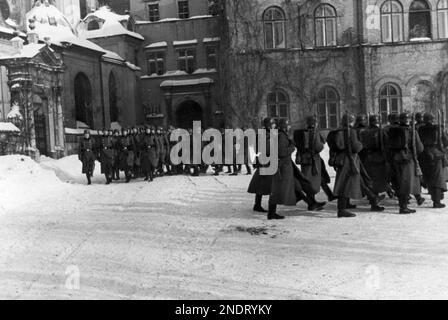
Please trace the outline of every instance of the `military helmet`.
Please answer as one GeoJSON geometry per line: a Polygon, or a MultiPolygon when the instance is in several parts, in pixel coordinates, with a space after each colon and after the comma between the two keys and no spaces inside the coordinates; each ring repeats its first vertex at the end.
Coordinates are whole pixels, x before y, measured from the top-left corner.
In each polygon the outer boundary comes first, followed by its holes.
{"type": "Polygon", "coordinates": [[[312,127],[316,126],[317,122],[317,117],[314,115],[310,116],[307,116],[305,120],[308,127],[312,127]]]}
{"type": "Polygon", "coordinates": [[[396,113],[393,113],[389,114],[387,118],[388,118],[388,122],[392,124],[397,123],[399,120],[398,114],[396,113]]]}
{"type": "Polygon", "coordinates": [[[344,114],[342,118],[341,122],[343,126],[347,126],[349,124],[353,123],[355,121],[355,117],[354,115],[350,113],[351,114],[344,114]]]}
{"type": "Polygon", "coordinates": [[[268,118],[263,119],[263,122],[262,123],[264,128],[270,128],[271,118],[267,117],[268,118]]]}
{"type": "Polygon", "coordinates": [[[419,123],[423,121],[423,116],[421,112],[417,112],[415,115],[415,119],[417,123],[419,123]]]}
{"type": "Polygon", "coordinates": [[[379,116],[374,114],[375,115],[370,115],[369,119],[369,123],[372,125],[376,125],[379,124],[379,116]]]}
{"type": "Polygon", "coordinates": [[[423,122],[428,123],[433,123],[433,122],[435,118],[433,114],[429,112],[428,112],[423,115],[423,122]]]}
{"type": "Polygon", "coordinates": [[[399,122],[402,123],[407,123],[411,118],[411,116],[409,112],[402,112],[399,116],[399,122]]]}

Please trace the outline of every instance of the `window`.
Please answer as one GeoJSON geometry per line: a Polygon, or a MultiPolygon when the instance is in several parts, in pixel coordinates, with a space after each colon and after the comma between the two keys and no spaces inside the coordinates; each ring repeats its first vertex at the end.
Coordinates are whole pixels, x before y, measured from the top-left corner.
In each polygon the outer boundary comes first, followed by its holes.
{"type": "Polygon", "coordinates": [[[178,51],[178,69],[186,72],[190,74],[191,74],[196,70],[195,51],[194,49],[182,49],[178,51]]]}
{"type": "Polygon", "coordinates": [[[396,42],[403,41],[403,10],[401,5],[398,1],[392,0],[388,0],[383,3],[381,10],[381,19],[382,41],[385,42],[396,42]]]}
{"type": "Polygon", "coordinates": [[[438,3],[437,7],[438,27],[438,34],[439,38],[448,38],[448,0],[440,0],[438,3]]]}
{"type": "Polygon", "coordinates": [[[97,30],[101,29],[99,24],[96,20],[92,20],[92,21],[88,23],[87,28],[88,31],[97,30]]]}
{"type": "Polygon", "coordinates": [[[159,4],[157,3],[155,4],[150,4],[148,5],[149,21],[153,22],[156,21],[160,20],[159,11],[159,4]]]}
{"type": "Polygon", "coordinates": [[[380,90],[380,97],[379,99],[381,116],[384,123],[386,123],[389,114],[397,114],[401,112],[401,93],[399,87],[394,84],[386,83],[380,90]]]}
{"type": "Polygon", "coordinates": [[[411,3],[409,14],[409,27],[410,39],[423,38],[431,38],[431,12],[429,6],[425,0],[416,0],[411,3]]]}
{"type": "Polygon", "coordinates": [[[286,47],[285,34],[285,17],[284,13],[280,8],[276,7],[272,7],[267,9],[263,15],[264,32],[265,42],[265,48],[270,49],[277,49],[286,47]]]}
{"type": "Polygon", "coordinates": [[[208,11],[209,15],[216,16],[220,14],[221,10],[221,5],[220,1],[222,0],[208,0],[208,11]]]}
{"type": "Polygon", "coordinates": [[[189,2],[186,0],[180,0],[182,1],[178,1],[178,14],[180,19],[185,19],[189,18],[189,2]]]}
{"type": "Polygon", "coordinates": [[[164,52],[149,52],[148,54],[147,52],[148,73],[150,75],[156,74],[159,75],[163,75],[165,72],[165,56],[164,52]]]}
{"type": "Polygon", "coordinates": [[[288,96],[284,91],[280,90],[276,90],[268,94],[267,98],[268,112],[269,117],[276,119],[285,118],[289,118],[289,100],[288,96]]]}
{"type": "Polygon", "coordinates": [[[208,47],[206,48],[207,60],[207,69],[216,69],[217,67],[217,51],[216,47],[208,47]]]}
{"type": "Polygon", "coordinates": [[[319,123],[321,128],[337,128],[339,125],[339,105],[340,101],[339,96],[337,92],[334,88],[330,87],[324,87],[318,92],[317,99],[317,107],[319,123]]]}
{"type": "Polygon", "coordinates": [[[322,4],[316,9],[315,14],[315,40],[316,46],[336,46],[337,44],[336,10],[331,6],[327,4],[322,4]]]}

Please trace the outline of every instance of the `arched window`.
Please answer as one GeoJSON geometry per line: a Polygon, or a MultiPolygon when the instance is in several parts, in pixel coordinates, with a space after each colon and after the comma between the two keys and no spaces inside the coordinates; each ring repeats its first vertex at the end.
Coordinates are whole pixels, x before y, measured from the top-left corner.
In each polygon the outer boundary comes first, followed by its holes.
{"type": "Polygon", "coordinates": [[[111,72],[109,78],[109,97],[110,117],[110,121],[113,122],[118,122],[119,115],[118,104],[117,90],[118,90],[115,76],[114,76],[113,72],[111,72]]]}
{"type": "Polygon", "coordinates": [[[318,92],[317,99],[317,107],[319,123],[321,128],[337,128],[339,125],[339,108],[340,100],[338,92],[333,88],[328,86],[323,88],[318,92]]]}
{"type": "Polygon", "coordinates": [[[392,0],[388,0],[383,3],[381,10],[381,19],[382,41],[385,42],[396,42],[403,41],[404,37],[403,34],[403,10],[402,6],[398,1],[392,0]]]}
{"type": "Polygon", "coordinates": [[[439,0],[437,7],[438,27],[438,34],[439,38],[448,38],[448,0],[439,0]]]}
{"type": "Polygon", "coordinates": [[[391,83],[387,83],[381,87],[380,92],[379,100],[380,110],[383,122],[387,121],[388,114],[397,114],[401,112],[402,98],[400,88],[396,85],[391,83]]]}
{"type": "Polygon", "coordinates": [[[98,30],[100,29],[100,25],[99,24],[96,20],[93,20],[89,22],[87,26],[87,30],[90,31],[94,30],[98,30]]]}
{"type": "Polygon", "coordinates": [[[337,46],[337,33],[336,18],[337,20],[336,10],[330,5],[326,4],[322,4],[318,6],[315,12],[315,36],[316,46],[337,46]]]}
{"type": "Polygon", "coordinates": [[[409,29],[410,39],[423,38],[431,38],[431,13],[430,8],[428,4],[425,0],[414,0],[411,4],[409,14],[409,29]]]}
{"type": "Polygon", "coordinates": [[[76,116],[76,120],[82,122],[93,128],[93,121],[92,98],[92,91],[89,79],[87,77],[84,73],[78,73],[75,79],[74,84],[75,102],[76,116]]]}
{"type": "Polygon", "coordinates": [[[276,7],[270,7],[264,12],[263,17],[264,30],[265,42],[265,48],[270,49],[277,49],[286,47],[285,33],[285,17],[284,13],[280,8],[276,7]]]}
{"type": "Polygon", "coordinates": [[[283,118],[288,119],[289,117],[289,98],[287,93],[282,90],[276,89],[268,94],[267,98],[268,112],[268,116],[272,118],[277,119],[283,118]]]}

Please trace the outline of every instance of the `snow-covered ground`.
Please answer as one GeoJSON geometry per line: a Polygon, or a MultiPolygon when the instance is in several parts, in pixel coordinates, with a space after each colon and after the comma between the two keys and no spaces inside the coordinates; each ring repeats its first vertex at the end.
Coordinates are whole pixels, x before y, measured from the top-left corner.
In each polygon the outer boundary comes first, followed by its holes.
{"type": "Polygon", "coordinates": [[[306,212],[303,203],[296,208],[280,208],[287,220],[268,222],[264,215],[252,213],[253,197],[245,192],[251,176],[208,176],[195,177],[181,176],[160,178],[152,183],[138,181],[130,184],[118,183],[106,186],[97,166],[93,186],[86,186],[77,156],[59,160],[43,159],[40,165],[22,156],[7,156],[0,159],[0,298],[18,298],[73,299],[77,298],[160,299],[229,299],[380,298],[448,298],[448,212],[430,209],[429,201],[416,215],[398,216],[396,201],[387,201],[387,212],[370,214],[366,202],[361,201],[358,218],[343,220],[336,218],[334,202],[321,213],[306,212]],[[79,289],[76,279],[79,270],[79,289]]]}

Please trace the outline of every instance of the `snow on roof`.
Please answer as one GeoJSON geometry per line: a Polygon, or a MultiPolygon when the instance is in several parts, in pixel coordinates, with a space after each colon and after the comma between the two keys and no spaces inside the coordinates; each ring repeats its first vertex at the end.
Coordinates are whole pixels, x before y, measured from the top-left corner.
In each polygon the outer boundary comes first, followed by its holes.
{"type": "Polygon", "coordinates": [[[20,131],[13,123],[9,122],[0,122],[0,132],[20,132],[20,131]]]}
{"type": "Polygon", "coordinates": [[[217,72],[217,70],[213,68],[211,69],[204,68],[200,68],[196,70],[192,73],[195,74],[212,73],[217,72]]]}
{"type": "Polygon", "coordinates": [[[125,63],[127,67],[135,71],[140,71],[141,69],[141,68],[127,61],[125,63]]]}
{"type": "Polygon", "coordinates": [[[193,85],[206,84],[211,84],[215,82],[212,79],[207,77],[207,78],[192,79],[184,80],[167,80],[162,82],[160,86],[161,87],[166,87],[185,86],[193,85]]]}
{"type": "Polygon", "coordinates": [[[106,53],[102,56],[105,58],[107,58],[121,61],[125,61],[126,60],[121,57],[121,56],[114,52],[109,50],[104,50],[106,53]]]}
{"type": "Polygon", "coordinates": [[[27,44],[29,45],[24,45],[21,51],[19,52],[13,53],[9,55],[4,55],[0,56],[0,60],[14,59],[21,58],[32,58],[39,54],[41,49],[47,45],[45,44],[27,44]]]}
{"type": "Polygon", "coordinates": [[[204,38],[203,41],[204,43],[211,42],[218,42],[220,41],[220,37],[216,37],[212,38],[204,38]]]}
{"type": "Polygon", "coordinates": [[[176,46],[186,45],[197,44],[198,42],[198,40],[197,39],[193,39],[191,40],[174,41],[173,40],[173,45],[176,46]]]}
{"type": "Polygon", "coordinates": [[[28,32],[32,31],[37,33],[41,41],[46,37],[50,38],[50,43],[57,45],[62,45],[64,42],[82,47],[95,51],[104,52],[105,50],[92,42],[85,39],[79,38],[77,32],[73,27],[68,20],[54,5],[47,3],[42,3],[41,1],[37,1],[33,8],[26,14],[26,20],[33,19],[35,20],[34,24],[35,28],[34,30],[30,30],[30,24],[27,25],[27,30],[28,32]]]}
{"type": "Polygon", "coordinates": [[[80,34],[80,36],[88,39],[113,36],[120,35],[128,35],[137,39],[144,40],[143,36],[135,32],[128,30],[122,23],[128,23],[130,16],[128,15],[121,15],[117,14],[111,10],[108,6],[102,6],[96,11],[89,14],[84,18],[83,22],[78,25],[78,31],[80,34]],[[88,30],[87,28],[88,22],[96,18],[103,21],[103,22],[99,29],[93,30],[88,30]]]}
{"type": "Polygon", "coordinates": [[[152,43],[145,47],[146,48],[153,48],[166,47],[168,45],[166,41],[164,41],[160,42],[152,43]]]}
{"type": "Polygon", "coordinates": [[[77,128],[88,129],[90,128],[87,124],[81,121],[76,121],[77,128]]]}
{"type": "MultiPolygon", "coordinates": [[[[4,26],[0,25],[0,32],[6,33],[9,34],[14,34],[14,33],[16,30],[7,26],[4,26]]],[[[18,35],[21,36],[26,36],[23,32],[19,32],[18,35]]]]}

